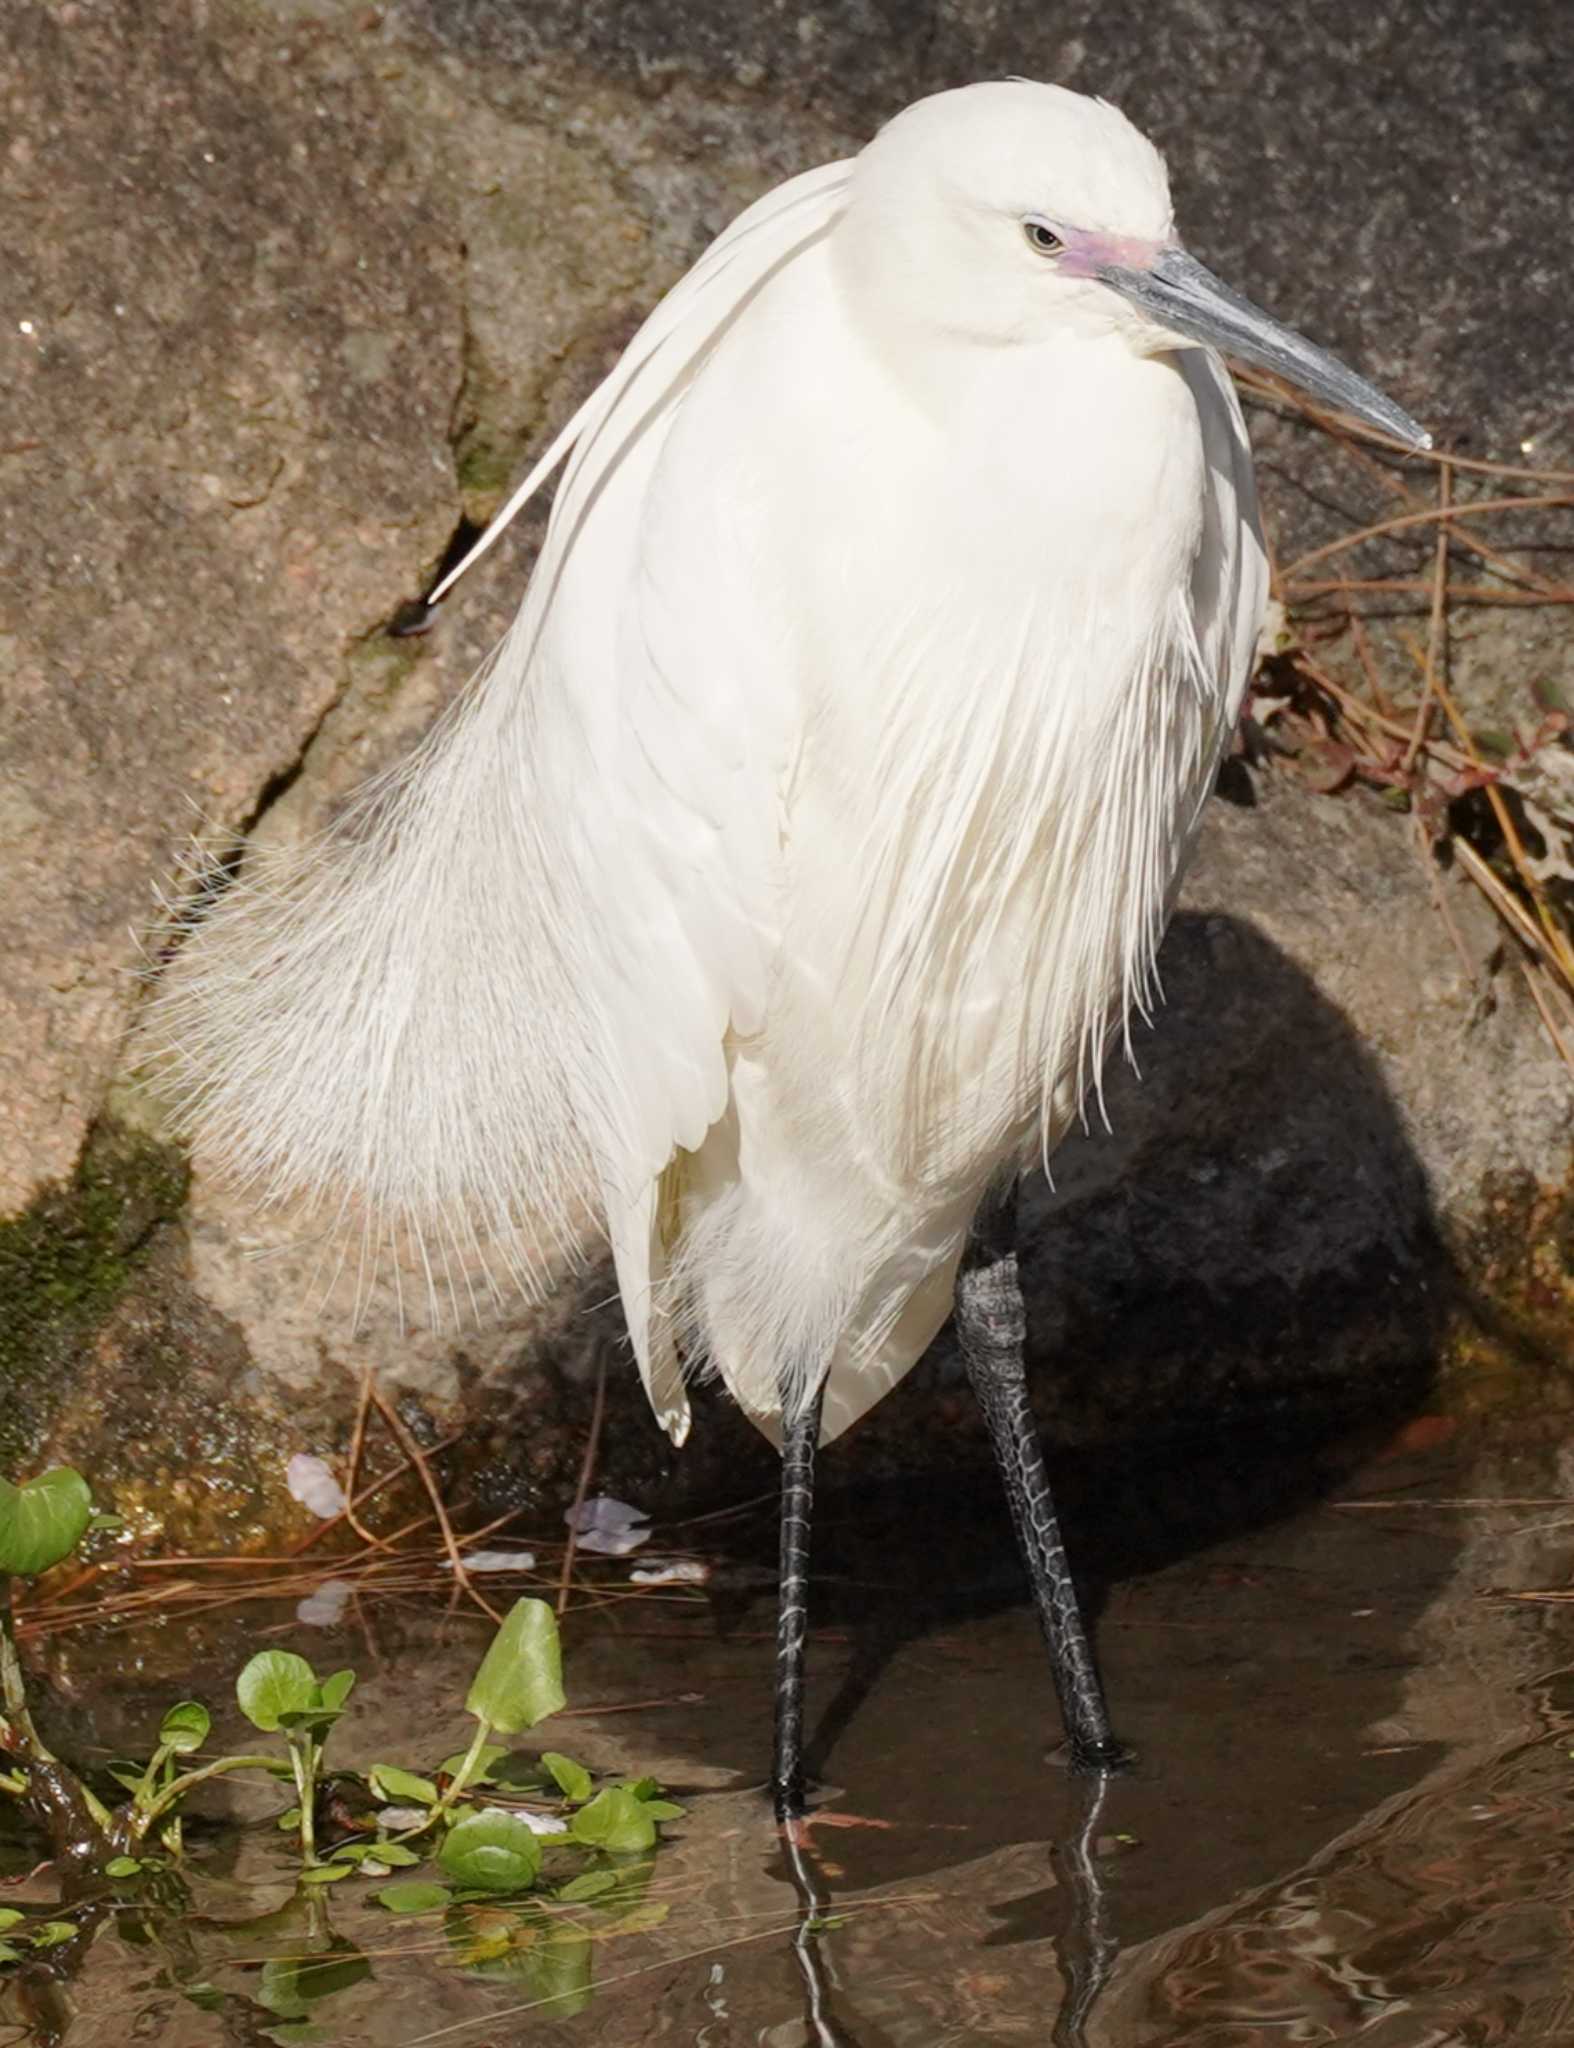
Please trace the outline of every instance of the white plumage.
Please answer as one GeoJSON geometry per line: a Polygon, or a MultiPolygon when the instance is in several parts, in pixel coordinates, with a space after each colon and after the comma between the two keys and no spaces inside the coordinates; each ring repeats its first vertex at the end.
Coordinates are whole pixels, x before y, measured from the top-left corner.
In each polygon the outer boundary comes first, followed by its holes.
{"type": "Polygon", "coordinates": [[[680,1443],[689,1425],[684,1373],[708,1362],[770,1435],[827,1370],[824,1437],[842,1430],[915,1363],[948,1312],[957,1260],[979,1197],[1003,1170],[1048,1156],[1079,1111],[1111,1038],[1150,995],[1155,950],[1251,665],[1267,580],[1245,432],[1220,359],[1164,327],[1095,269],[1171,246],[1168,185],[1153,148],[1108,106],[1018,81],[940,95],[901,114],[858,158],[795,178],[742,215],[663,302],[513,504],[565,464],[544,549],[515,625],[457,710],[328,840],[286,860],[254,856],[191,931],[154,1011],[171,1084],[214,1153],[268,1196],[301,1189],[421,1236],[438,1282],[448,1247],[496,1249],[527,1288],[578,1238],[583,1207],[605,1216],[632,1339],[658,1418],[680,1443]],[[1048,261],[1023,228],[1040,214],[1070,229],[1048,261]]]}

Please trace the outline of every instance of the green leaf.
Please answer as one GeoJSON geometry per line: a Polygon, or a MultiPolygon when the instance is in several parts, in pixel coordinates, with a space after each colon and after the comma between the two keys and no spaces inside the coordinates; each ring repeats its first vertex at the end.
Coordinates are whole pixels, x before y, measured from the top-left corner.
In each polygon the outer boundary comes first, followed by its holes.
{"type": "Polygon", "coordinates": [[[23,1913],[15,1909],[0,1908],[0,1933],[4,1933],[19,1923],[24,1917],[23,1913]]]}
{"type": "Polygon", "coordinates": [[[112,1878],[121,1878],[134,1876],[140,1873],[143,1867],[142,1862],[136,1858],[122,1855],[112,1858],[105,1866],[105,1874],[112,1878]]]}
{"type": "Polygon", "coordinates": [[[656,1820],[666,1820],[682,1818],[687,1810],[680,1804],[666,1799],[650,1799],[641,1801],[645,1814],[656,1820]]]}
{"type": "Polygon", "coordinates": [[[438,1862],[448,1875],[463,1885],[499,1892],[524,1890],[534,1882],[541,1867],[541,1843],[526,1822],[513,1814],[492,1808],[463,1816],[451,1829],[439,1853],[438,1862]]]}
{"type": "MultiPolygon", "coordinates": [[[[493,1776],[493,1766],[509,1753],[504,1746],[487,1744],[479,1751],[477,1761],[466,1782],[470,1785],[484,1783],[493,1776]]],[[[458,1752],[444,1759],[437,1768],[437,1775],[453,1779],[467,1760],[469,1752],[458,1752]]]]}
{"type": "Polygon", "coordinates": [[[577,1804],[590,1800],[592,1790],[591,1775],[583,1766],[561,1753],[545,1751],[540,1760],[567,1799],[577,1804]]]}
{"type": "Polygon", "coordinates": [[[617,1872],[603,1869],[587,1871],[560,1888],[556,1895],[561,1902],[577,1903],[590,1901],[616,1889],[620,1881],[617,1872]]]}
{"type": "Polygon", "coordinates": [[[268,1650],[253,1655],[239,1675],[236,1690],[238,1703],[249,1721],[262,1732],[278,1732],[286,1714],[299,1714],[310,1710],[317,1681],[310,1665],[302,1657],[286,1651],[268,1650]]]}
{"type": "Polygon", "coordinates": [[[375,1860],[388,1866],[418,1864],[423,1858],[400,1843],[364,1838],[357,1841],[341,1843],[333,1848],[330,1860],[343,1862],[352,1866],[375,1860]]]}
{"type": "Polygon", "coordinates": [[[106,1767],[107,1773],[116,1783],[135,1794],[142,1789],[145,1773],[132,1765],[111,1765],[106,1767]]]}
{"type": "MultiPolygon", "coordinates": [[[[311,2005],[370,1977],[372,1968],[365,1955],[348,1943],[336,1943],[331,1949],[316,1955],[270,1958],[262,1963],[257,1992],[258,2003],[287,2022],[308,2019],[311,2005]]],[[[277,2041],[285,2030],[272,2029],[271,2037],[277,2041]]],[[[308,2034],[297,2038],[322,2038],[308,2034]]]]}
{"type": "Polygon", "coordinates": [[[47,1949],[74,1938],[82,1931],[74,1922],[60,1920],[46,1921],[31,1930],[31,1942],[36,1949],[47,1949]]]}
{"type": "Polygon", "coordinates": [[[353,1864],[336,1862],[327,1864],[312,1865],[302,1869],[299,1875],[299,1881],[304,1884],[320,1885],[335,1883],[353,1874],[353,1864]]]}
{"type": "Polygon", "coordinates": [[[646,1804],[628,1786],[609,1786],[600,1791],[592,1801],[574,1814],[570,1822],[570,1833],[577,1841],[618,1854],[633,1853],[650,1848],[656,1841],[656,1827],[646,1804]]]}
{"type": "Polygon", "coordinates": [[[374,1895],[378,1903],[393,1912],[402,1914],[424,1912],[443,1907],[450,1903],[453,1895],[448,1887],[436,1883],[405,1880],[386,1887],[374,1895]]]}
{"type": "Polygon", "coordinates": [[[279,1716],[278,1724],[280,1729],[288,1734],[304,1731],[312,1734],[330,1729],[340,1716],[337,1710],[330,1710],[320,1705],[310,1705],[303,1709],[283,1711],[279,1716]]]}
{"type": "Polygon", "coordinates": [[[519,1750],[508,1750],[495,1763],[491,1775],[493,1783],[513,1794],[532,1794],[552,1790],[552,1782],[537,1758],[519,1750]]]}
{"type": "Polygon", "coordinates": [[[649,1931],[664,1923],[670,1911],[670,1903],[665,1900],[653,1901],[645,1900],[621,1916],[616,1924],[619,1935],[649,1931]]]}
{"type": "Polygon", "coordinates": [[[493,1903],[463,1903],[445,1919],[444,1931],[459,1965],[476,1978],[508,1984],[515,1996],[528,2004],[532,2020],[568,2018],[590,2002],[593,1944],[585,1928],[556,1921],[531,1901],[504,1911],[493,1903]]]}
{"type": "Polygon", "coordinates": [[[591,2000],[592,1944],[583,1930],[570,1926],[555,1928],[547,1938],[527,1949],[521,1959],[523,1966],[516,1979],[522,1990],[528,1990],[534,2020],[568,2019],[583,2010],[591,2000]]]}
{"type": "Polygon", "coordinates": [[[200,1702],[182,1701],[173,1706],[164,1716],[159,1732],[159,1743],[177,1754],[185,1755],[199,1749],[208,1737],[211,1726],[210,1714],[200,1702]]]}
{"type": "Polygon", "coordinates": [[[297,1806],[289,1809],[278,1817],[276,1825],[280,1831],[290,1831],[298,1828],[301,1818],[301,1808],[297,1806]]]}
{"type": "Polygon", "coordinates": [[[478,1671],[466,1701],[466,1711],[504,1733],[518,1733],[559,1710],[565,1703],[562,1683],[560,1643],[555,1615],[547,1602],[524,1597],[515,1603],[498,1631],[478,1671]]]}
{"type": "Polygon", "coordinates": [[[82,1537],[92,1513],[91,1497],[85,1480],[71,1467],[57,1467],[17,1487],[0,1479],[0,1574],[23,1576],[39,1574],[69,1555],[82,1537]]]}
{"type": "Polygon", "coordinates": [[[7,1942],[0,1940],[0,1964],[6,1964],[17,1963],[23,1960],[22,1952],[7,1942]]]}
{"type": "Polygon", "coordinates": [[[626,1788],[639,1800],[648,1801],[661,1795],[663,1788],[659,1780],[652,1776],[647,1775],[636,1779],[616,1779],[612,1781],[613,1785],[626,1788]]]}
{"type": "Polygon", "coordinates": [[[318,1690],[322,1705],[329,1710],[336,1712],[342,1709],[356,1682],[356,1673],[351,1669],[346,1668],[332,1674],[322,1681],[318,1690]]]}
{"type": "Polygon", "coordinates": [[[437,1788],[431,1781],[393,1765],[380,1763],[371,1766],[367,1774],[368,1783],[379,1797],[396,1804],[413,1802],[430,1806],[438,1800],[437,1788]]]}

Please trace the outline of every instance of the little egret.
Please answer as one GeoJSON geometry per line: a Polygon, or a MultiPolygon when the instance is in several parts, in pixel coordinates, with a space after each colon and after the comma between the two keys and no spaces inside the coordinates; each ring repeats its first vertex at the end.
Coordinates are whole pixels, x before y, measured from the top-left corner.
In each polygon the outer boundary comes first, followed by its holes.
{"type": "Polygon", "coordinates": [[[538,1290],[592,1212],[605,1221],[634,1353],[659,1422],[677,1445],[689,1430],[688,1376],[712,1370],[783,1453],[774,1799],[784,1818],[802,1811],[803,1655],[814,1456],[915,1365],[951,1309],[1007,1489],[1075,1759],[1099,1769],[1119,1761],[1029,1412],[1014,1187],[1075,1122],[1107,1048],[1150,999],[1155,952],[1251,670],[1267,585],[1247,436],[1218,348],[1230,350],[1414,447],[1427,437],[1380,392],[1222,284],[1176,241],[1163,159],[1113,107],[1060,88],[1013,80],[940,93],[899,113],[857,157],[797,175],[743,212],[663,300],[474,550],[562,466],[545,543],[514,626],[457,709],[325,839],[288,858],[253,854],[192,926],[158,1011],[172,1085],[212,1152],[265,1197],[304,1190],[420,1243],[431,1270],[490,1251],[538,1290]]]}

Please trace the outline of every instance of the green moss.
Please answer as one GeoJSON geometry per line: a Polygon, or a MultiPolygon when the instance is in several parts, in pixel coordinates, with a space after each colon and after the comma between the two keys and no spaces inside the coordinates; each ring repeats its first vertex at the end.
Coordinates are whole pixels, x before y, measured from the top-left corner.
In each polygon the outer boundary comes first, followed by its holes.
{"type": "Polygon", "coordinates": [[[1560,1187],[1521,1172],[1490,1175],[1484,1186],[1481,1218],[1468,1241],[1459,1247],[1452,1317],[1440,1364],[1447,1404],[1460,1412],[1480,1413],[1510,1411],[1561,1412],[1567,1406],[1574,1367],[1574,1175],[1560,1187]]]}
{"type": "Polygon", "coordinates": [[[479,512],[500,502],[517,473],[519,457],[517,437],[510,437],[506,442],[495,439],[484,426],[478,425],[461,438],[456,450],[457,479],[467,512],[473,519],[479,512]]]}
{"type": "Polygon", "coordinates": [[[157,1225],[177,1213],[185,1198],[188,1171],[181,1152],[119,1122],[105,1121],[93,1130],[72,1182],[46,1190],[26,1211],[0,1224],[0,1470],[14,1470],[30,1454],[55,1408],[74,1355],[113,1306],[135,1270],[157,1225]]]}
{"type": "Polygon", "coordinates": [[[359,720],[389,708],[417,668],[423,655],[419,639],[391,637],[380,630],[355,647],[349,657],[346,684],[339,704],[351,706],[359,720]]]}

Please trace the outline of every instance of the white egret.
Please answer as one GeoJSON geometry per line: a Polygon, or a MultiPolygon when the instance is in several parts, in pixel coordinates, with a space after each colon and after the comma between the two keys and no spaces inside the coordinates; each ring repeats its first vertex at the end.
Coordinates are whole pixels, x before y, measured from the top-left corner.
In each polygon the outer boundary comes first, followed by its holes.
{"type": "Polygon", "coordinates": [[[661,1426],[681,1445],[690,1425],[686,1376],[709,1368],[784,1451],[775,1792],[780,1813],[800,1808],[804,1608],[814,1456],[915,1364],[951,1309],[1004,1475],[1075,1755],[1096,1767],[1118,1760],[1030,1419],[1014,1241],[1014,1184],[1075,1121],[1108,1045],[1148,998],[1156,949],[1253,661],[1266,581],[1246,431],[1217,348],[1229,348],[1415,446],[1426,436],[1379,392],[1225,287],[1177,244],[1160,155],[1113,107],[1058,88],[1015,80],[942,93],[904,110],[855,158],[796,176],[743,213],[660,304],[479,545],[563,465],[546,541],[515,625],[462,704],[342,828],[294,862],[253,857],[195,926],[159,1011],[175,1086],[212,1150],[267,1195],[300,1187],[420,1234],[430,1256],[499,1247],[532,1288],[589,1206],[606,1221],[633,1350],[661,1426]]]}

